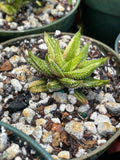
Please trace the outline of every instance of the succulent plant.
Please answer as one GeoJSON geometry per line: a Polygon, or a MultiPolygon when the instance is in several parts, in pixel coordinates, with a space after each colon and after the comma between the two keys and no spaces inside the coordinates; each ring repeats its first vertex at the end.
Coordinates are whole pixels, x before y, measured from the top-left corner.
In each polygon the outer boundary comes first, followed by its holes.
{"type": "Polygon", "coordinates": [[[91,74],[95,71],[94,70],[101,66],[108,58],[109,57],[102,58],[100,59],[86,60],[87,56],[88,56],[89,42],[85,44],[81,49],[80,46],[80,38],[81,34],[79,30],[73,37],[64,51],[60,48],[58,40],[55,39],[49,35],[45,32],[44,34],[44,38],[48,48],[48,55],[47,53],[44,60],[36,56],[30,51],[28,52],[30,56],[26,57],[26,61],[39,72],[43,75],[43,77],[36,81],[32,82],[32,84],[30,84],[28,88],[30,92],[36,93],[37,92],[51,92],[60,90],[66,88],[71,89],[71,87],[74,91],[73,95],[80,101],[83,103],[87,103],[87,101],[85,97],[81,91],[81,88],[87,88],[99,86],[99,87],[104,85],[110,81],[108,80],[100,80],[92,78],[91,74]]]}
{"type": "MultiPolygon", "coordinates": [[[[0,0],[0,10],[1,10],[6,13],[6,17],[7,21],[12,21],[17,13],[18,13],[21,7],[29,4],[32,0],[0,0]]],[[[37,0],[33,3],[36,3],[37,6],[40,6],[41,2],[38,0],[37,0]]]]}

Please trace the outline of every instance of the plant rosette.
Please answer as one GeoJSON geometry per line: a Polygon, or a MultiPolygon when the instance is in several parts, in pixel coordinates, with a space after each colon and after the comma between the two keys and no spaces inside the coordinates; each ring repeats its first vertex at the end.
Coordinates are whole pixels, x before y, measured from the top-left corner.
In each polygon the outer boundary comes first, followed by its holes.
{"type": "MultiPolygon", "coordinates": [[[[119,78],[120,80],[119,67],[120,57],[112,49],[100,42],[85,36],[80,36],[80,30],[74,35],[70,33],[64,33],[57,31],[54,33],[50,33],[50,37],[47,33],[36,35],[32,35],[11,40],[1,43],[0,48],[0,120],[9,124],[20,130],[35,140],[50,154],[53,159],[73,159],[80,160],[92,158],[95,159],[102,154],[119,135],[120,131],[119,129],[120,125],[119,119],[120,113],[120,88],[119,78]]],[[[35,151],[29,148],[26,142],[23,143],[18,139],[13,138],[13,134],[4,128],[1,128],[0,133],[0,140],[1,144],[0,151],[0,156],[8,159],[12,156],[12,160],[21,159],[40,159],[37,155],[35,151]],[[11,155],[11,149],[14,154],[11,155]],[[13,146],[17,146],[15,150],[13,146]]]]}
{"type": "Polygon", "coordinates": [[[12,1],[7,0],[3,2],[0,1],[0,29],[1,41],[7,40],[13,38],[20,36],[31,34],[39,33],[43,33],[45,31],[54,31],[58,29],[64,31],[68,31],[73,23],[76,15],[78,6],[79,6],[80,0],[44,0],[34,0],[10,0],[12,1]]]}

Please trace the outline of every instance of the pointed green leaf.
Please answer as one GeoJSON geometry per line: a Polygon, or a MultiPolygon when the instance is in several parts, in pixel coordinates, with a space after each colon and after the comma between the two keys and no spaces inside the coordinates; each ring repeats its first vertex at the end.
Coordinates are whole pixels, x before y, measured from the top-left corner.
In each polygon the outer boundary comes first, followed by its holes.
{"type": "Polygon", "coordinates": [[[48,53],[49,57],[53,59],[54,61],[55,57],[54,49],[55,45],[55,39],[50,37],[45,31],[44,34],[44,38],[48,48],[48,53]]]}
{"type": "Polygon", "coordinates": [[[33,62],[34,63],[35,63],[37,67],[39,67],[40,70],[42,70],[42,74],[44,74],[46,76],[50,76],[51,78],[52,75],[49,68],[48,64],[43,60],[37,57],[30,51],[29,52],[29,57],[33,62]]]}
{"type": "Polygon", "coordinates": [[[12,6],[18,11],[16,12],[18,12],[22,5],[23,0],[15,0],[12,6]]]}
{"type": "Polygon", "coordinates": [[[57,91],[58,91],[64,88],[65,87],[61,85],[57,80],[52,80],[54,81],[51,81],[47,83],[47,87],[50,92],[57,91]]]}
{"type": "Polygon", "coordinates": [[[78,55],[74,58],[71,60],[69,60],[68,63],[67,61],[63,67],[63,71],[66,72],[74,70],[79,63],[81,59],[81,54],[78,55]]]}
{"type": "Polygon", "coordinates": [[[13,6],[6,4],[4,4],[0,3],[0,9],[7,14],[13,16],[11,15],[15,15],[17,12],[17,11],[13,6]]]}
{"type": "Polygon", "coordinates": [[[82,83],[81,88],[89,88],[96,87],[100,87],[110,82],[108,81],[110,80],[104,80],[94,79],[91,77],[88,78],[84,80],[83,81],[83,85],[82,83]]]}
{"type": "Polygon", "coordinates": [[[68,78],[60,78],[57,80],[61,81],[59,82],[65,86],[65,87],[70,88],[76,88],[81,84],[82,86],[83,80],[76,80],[68,78]]]}
{"type": "Polygon", "coordinates": [[[64,75],[62,71],[58,65],[49,57],[48,56],[49,64],[50,68],[52,73],[53,74],[59,77],[64,77],[64,75]]]}
{"type": "Polygon", "coordinates": [[[86,98],[84,94],[78,89],[74,90],[74,93],[73,94],[77,99],[79,101],[83,104],[87,104],[88,103],[86,98]]]}
{"type": "Polygon", "coordinates": [[[47,84],[46,80],[42,79],[35,81],[30,85],[29,84],[28,90],[31,92],[35,93],[44,92],[48,92],[47,85],[47,84]]]}
{"type": "MultiPolygon", "coordinates": [[[[100,59],[94,59],[92,60],[87,60],[80,62],[80,64],[76,67],[80,69],[90,65],[93,64],[98,63],[100,59]]],[[[105,59],[106,59],[106,58],[105,57],[105,59]]]]}
{"type": "Polygon", "coordinates": [[[80,46],[80,29],[74,36],[69,43],[65,50],[63,54],[63,56],[65,59],[65,61],[69,61],[70,60],[79,54],[80,46]]]}
{"type": "Polygon", "coordinates": [[[29,58],[25,58],[26,62],[30,64],[33,68],[42,73],[42,70],[38,67],[36,65],[34,62],[35,61],[33,61],[29,58]]]}
{"type": "Polygon", "coordinates": [[[55,55],[55,60],[59,67],[62,68],[63,68],[64,61],[62,52],[59,46],[59,42],[57,41],[56,41],[54,50],[55,52],[54,51],[55,55]]]}
{"type": "Polygon", "coordinates": [[[81,61],[87,60],[86,59],[88,55],[89,43],[88,41],[81,49],[80,52],[81,58],[80,62],[81,61]]]}
{"type": "Polygon", "coordinates": [[[92,74],[94,70],[103,64],[107,59],[107,57],[105,58],[99,59],[99,61],[93,64],[89,64],[91,65],[85,67],[81,69],[77,69],[73,71],[69,72],[63,72],[65,76],[65,77],[77,79],[84,79],[92,74]]]}

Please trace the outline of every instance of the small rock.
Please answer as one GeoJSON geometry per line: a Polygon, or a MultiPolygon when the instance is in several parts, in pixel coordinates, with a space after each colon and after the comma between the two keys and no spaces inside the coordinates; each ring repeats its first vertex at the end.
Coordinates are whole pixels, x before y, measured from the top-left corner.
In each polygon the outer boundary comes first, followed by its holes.
{"type": "Polygon", "coordinates": [[[9,60],[7,61],[0,66],[0,71],[8,71],[12,70],[12,66],[9,60]]]}
{"type": "Polygon", "coordinates": [[[96,126],[95,126],[94,122],[90,122],[88,121],[84,123],[84,125],[88,132],[89,131],[91,133],[96,134],[97,132],[96,126]]]}
{"type": "Polygon", "coordinates": [[[36,125],[38,126],[42,126],[40,125],[44,126],[45,125],[47,121],[45,119],[41,118],[36,120],[36,125]]]}
{"type": "Polygon", "coordinates": [[[68,99],[70,103],[74,105],[77,101],[76,97],[75,97],[72,95],[68,95],[68,99]]]}
{"type": "Polygon", "coordinates": [[[16,122],[20,117],[21,113],[19,112],[15,113],[14,114],[13,112],[12,117],[13,122],[16,122]]]}
{"type": "Polygon", "coordinates": [[[99,101],[101,104],[101,102],[104,97],[105,94],[102,90],[98,95],[97,93],[96,100],[99,101]]]}
{"type": "Polygon", "coordinates": [[[33,132],[33,134],[32,134],[36,141],[39,143],[42,136],[42,127],[41,126],[37,126],[33,132]]]}
{"type": "Polygon", "coordinates": [[[23,159],[19,156],[17,156],[17,158],[16,156],[14,160],[21,160],[23,159]]]}
{"type": "Polygon", "coordinates": [[[13,29],[17,29],[18,24],[16,22],[12,22],[10,23],[9,24],[10,28],[13,29]]]}
{"type": "Polygon", "coordinates": [[[53,123],[61,123],[60,119],[58,118],[53,118],[51,119],[53,123]]]}
{"type": "Polygon", "coordinates": [[[52,141],[52,132],[51,131],[47,131],[45,130],[44,134],[43,132],[42,141],[45,143],[51,143],[52,141]]]}
{"type": "Polygon", "coordinates": [[[60,4],[58,4],[56,8],[57,10],[62,12],[66,9],[60,4]]]}
{"type": "Polygon", "coordinates": [[[66,111],[69,112],[73,112],[74,110],[74,106],[71,104],[66,104],[66,111]]]}
{"type": "Polygon", "coordinates": [[[107,113],[107,109],[106,109],[104,104],[100,104],[96,106],[96,110],[97,108],[98,110],[101,114],[106,114],[107,113]]]}
{"type": "Polygon", "coordinates": [[[55,35],[56,37],[61,35],[61,31],[60,30],[56,30],[55,33],[55,35]]]}
{"type": "Polygon", "coordinates": [[[0,89],[3,89],[3,82],[0,82],[0,89]]]}
{"type": "Polygon", "coordinates": [[[86,105],[80,105],[78,108],[78,112],[82,112],[81,113],[85,112],[86,113],[90,108],[89,104],[84,104],[86,105]]]}
{"type": "Polygon", "coordinates": [[[74,121],[73,119],[72,121],[68,122],[65,126],[65,131],[70,134],[74,135],[78,140],[79,138],[79,140],[83,138],[84,128],[82,124],[82,123],[74,121]]]}
{"type": "Polygon", "coordinates": [[[97,117],[98,116],[98,112],[93,112],[90,117],[91,120],[95,120],[97,117]]]}
{"type": "Polygon", "coordinates": [[[46,148],[45,149],[48,153],[52,153],[53,152],[53,148],[48,144],[46,148]]]}
{"type": "Polygon", "coordinates": [[[11,82],[11,84],[15,90],[16,91],[21,91],[22,90],[22,86],[18,80],[16,79],[12,79],[11,82]]]}
{"type": "Polygon", "coordinates": [[[107,102],[106,104],[105,102],[105,106],[108,110],[110,112],[116,115],[116,116],[120,116],[120,103],[111,102],[107,102]]]}
{"type": "Polygon", "coordinates": [[[57,109],[57,105],[55,104],[51,104],[53,105],[45,106],[44,111],[45,114],[47,114],[57,109]]]}
{"type": "Polygon", "coordinates": [[[3,26],[4,25],[4,21],[1,17],[0,19],[0,26],[3,26]]]}
{"type": "Polygon", "coordinates": [[[58,147],[60,144],[61,140],[60,136],[60,132],[54,132],[53,135],[52,146],[54,147],[58,147]]]}
{"type": "Polygon", "coordinates": [[[10,147],[6,149],[3,153],[3,157],[8,160],[10,160],[16,157],[17,154],[20,153],[20,149],[18,144],[12,143],[10,147]]]}
{"type": "Polygon", "coordinates": [[[41,92],[40,94],[40,98],[44,100],[46,97],[47,99],[48,94],[47,96],[47,93],[41,92]]]}
{"type": "Polygon", "coordinates": [[[97,139],[97,144],[100,145],[104,144],[105,142],[106,144],[106,140],[104,139],[99,139],[98,141],[97,139]]]}
{"type": "Polygon", "coordinates": [[[76,158],[80,157],[85,154],[85,149],[80,148],[76,154],[75,153],[75,157],[78,157],[76,158]]]}
{"type": "Polygon", "coordinates": [[[7,141],[8,139],[6,131],[3,126],[2,128],[1,126],[1,132],[3,133],[0,133],[0,152],[4,150],[4,149],[7,145],[7,141]]]}
{"type": "Polygon", "coordinates": [[[39,49],[43,50],[47,50],[47,45],[44,43],[39,45],[39,49]]]}
{"type": "Polygon", "coordinates": [[[70,152],[68,151],[63,151],[65,150],[61,151],[58,153],[58,158],[66,159],[70,159],[70,152]]]}
{"type": "Polygon", "coordinates": [[[35,128],[29,125],[24,125],[22,129],[22,131],[28,135],[32,135],[35,129],[35,128]]]}
{"type": "Polygon", "coordinates": [[[110,118],[108,116],[99,114],[94,120],[95,120],[95,124],[98,124],[102,122],[106,122],[111,123],[110,118]]]}
{"type": "Polygon", "coordinates": [[[35,111],[29,108],[25,108],[27,109],[24,109],[22,113],[26,120],[29,124],[32,122],[33,118],[35,115],[35,111]]]}
{"type": "Polygon", "coordinates": [[[98,125],[97,130],[98,128],[98,133],[101,135],[106,136],[110,134],[114,134],[116,132],[116,128],[113,126],[108,122],[100,122],[98,125]]]}
{"type": "Polygon", "coordinates": [[[20,56],[16,55],[12,56],[9,60],[11,64],[15,67],[17,66],[17,64],[20,60],[20,56]]]}
{"type": "Polygon", "coordinates": [[[111,102],[115,102],[115,100],[113,96],[111,95],[113,94],[107,93],[104,95],[104,97],[101,102],[102,103],[111,102]]]}
{"type": "Polygon", "coordinates": [[[86,97],[88,100],[92,100],[96,99],[97,95],[98,94],[92,91],[90,91],[86,97]]]}
{"type": "Polygon", "coordinates": [[[64,104],[60,104],[60,111],[63,112],[65,111],[66,105],[64,104]]]}
{"type": "Polygon", "coordinates": [[[62,103],[67,103],[67,94],[66,93],[58,92],[54,92],[53,97],[57,102],[62,103]]]}

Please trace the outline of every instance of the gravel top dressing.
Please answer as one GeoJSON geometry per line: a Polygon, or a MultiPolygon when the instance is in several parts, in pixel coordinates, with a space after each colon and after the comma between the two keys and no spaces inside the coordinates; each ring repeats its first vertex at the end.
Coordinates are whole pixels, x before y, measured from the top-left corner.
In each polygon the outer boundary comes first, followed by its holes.
{"type": "Polygon", "coordinates": [[[17,14],[12,22],[8,22],[6,19],[6,14],[1,11],[0,12],[0,29],[3,30],[16,30],[20,31],[29,29],[34,28],[40,27],[51,23],[61,18],[69,13],[74,7],[77,1],[78,0],[72,0],[72,4],[70,5],[69,6],[68,0],[42,0],[41,3],[42,4],[41,7],[36,7],[35,1],[33,1],[27,6],[21,8],[18,14],[17,14]]]}
{"type": "MultiPolygon", "coordinates": [[[[120,121],[120,81],[119,83],[120,75],[116,75],[116,70],[111,66],[115,66],[116,62],[111,56],[106,63],[94,71],[92,75],[94,78],[101,79],[110,79],[109,83],[102,87],[98,87],[90,89],[82,89],[83,93],[87,96],[88,103],[84,105],[82,104],[71,94],[73,90],[68,91],[62,90],[58,92],[44,93],[40,93],[34,94],[29,92],[27,88],[32,81],[39,79],[40,75],[29,65],[26,62],[23,55],[28,54],[28,50],[30,50],[36,55],[44,59],[45,55],[47,52],[47,47],[42,36],[39,36],[16,41],[5,47],[0,46],[0,121],[6,122],[23,131],[37,141],[55,160],[59,160],[63,158],[67,159],[79,157],[92,151],[105,143],[117,130],[120,126],[119,119],[120,121]]],[[[41,158],[24,142],[3,127],[0,128],[0,159],[5,160],[40,160],[41,158]]],[[[87,59],[105,57],[104,53],[92,42],[90,42],[88,57],[87,59]]],[[[65,48],[72,36],[68,35],[64,35],[59,31],[55,31],[54,37],[59,39],[60,48],[65,48]]],[[[83,45],[90,39],[81,37],[81,45],[83,45]]]]}

